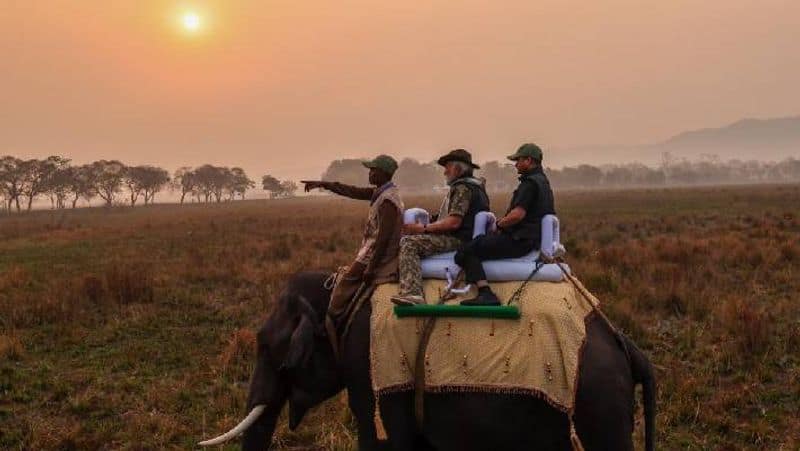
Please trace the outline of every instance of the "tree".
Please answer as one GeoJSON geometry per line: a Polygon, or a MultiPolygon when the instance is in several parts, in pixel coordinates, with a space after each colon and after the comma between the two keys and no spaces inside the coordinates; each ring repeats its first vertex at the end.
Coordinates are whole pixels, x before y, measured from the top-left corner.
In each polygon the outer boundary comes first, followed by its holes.
{"type": "Polygon", "coordinates": [[[280,197],[281,189],[281,182],[276,178],[270,175],[264,175],[262,178],[262,189],[270,193],[270,198],[280,197]]]}
{"type": "Polygon", "coordinates": [[[791,181],[800,181],[800,160],[792,158],[789,158],[784,160],[777,164],[775,170],[778,175],[779,173],[780,180],[791,181]]]}
{"type": "Polygon", "coordinates": [[[194,172],[197,185],[199,191],[204,197],[206,203],[212,198],[212,194],[217,202],[221,201],[223,193],[231,176],[231,172],[229,168],[223,167],[218,167],[207,164],[197,168],[194,172]]]}
{"type": "Polygon", "coordinates": [[[121,192],[124,178],[126,165],[116,160],[100,160],[92,163],[90,167],[92,180],[95,184],[94,188],[96,193],[105,201],[107,207],[112,207],[115,195],[121,192]]]}
{"type": "Polygon", "coordinates": [[[501,165],[498,161],[491,161],[485,163],[481,166],[480,173],[486,180],[486,188],[490,191],[508,191],[517,185],[517,173],[512,164],[505,163],[501,165]]]}
{"type": "Polygon", "coordinates": [[[70,192],[70,188],[72,181],[75,176],[75,167],[65,165],[56,169],[56,171],[51,174],[45,191],[50,195],[52,205],[56,208],[61,209],[65,208],[66,199],[70,192]]]}
{"type": "Polygon", "coordinates": [[[129,191],[131,206],[134,206],[140,195],[144,195],[144,201],[145,205],[151,203],[156,192],[160,191],[169,181],[169,175],[167,171],[157,167],[144,165],[126,168],[123,180],[129,191]]]}
{"type": "Polygon", "coordinates": [[[47,192],[51,179],[56,171],[65,168],[70,161],[59,156],[51,156],[44,160],[33,159],[24,161],[21,166],[22,176],[21,193],[27,197],[27,210],[31,211],[33,200],[39,195],[47,192]]]}
{"type": "MultiPolygon", "coordinates": [[[[405,158],[399,163],[397,172],[394,177],[395,182],[405,190],[430,191],[432,188],[443,180],[441,174],[439,167],[433,163],[421,163],[416,160],[409,158],[405,158]]],[[[362,165],[360,172],[365,173],[362,165]]]]}
{"type": "Polygon", "coordinates": [[[262,188],[270,193],[270,198],[293,197],[298,188],[297,184],[295,182],[288,180],[280,181],[276,178],[270,175],[264,175],[262,178],[262,188]]]}
{"type": "Polygon", "coordinates": [[[97,195],[95,175],[92,165],[81,165],[83,166],[70,167],[68,173],[69,177],[66,191],[72,195],[72,209],[76,208],[77,200],[82,197],[88,201],[97,195]]]}
{"type": "Polygon", "coordinates": [[[629,185],[633,182],[633,174],[631,170],[624,166],[618,166],[614,165],[607,169],[604,174],[604,185],[620,186],[629,185]]]}
{"type": "Polygon", "coordinates": [[[216,169],[210,165],[204,165],[195,169],[193,173],[198,197],[203,196],[205,203],[209,201],[213,192],[214,186],[214,179],[216,176],[216,169]]]}
{"type": "Polygon", "coordinates": [[[11,211],[12,203],[15,203],[17,212],[21,211],[19,198],[22,194],[24,179],[24,161],[12,156],[5,156],[0,159],[0,183],[7,206],[7,210],[11,211]]]}
{"type": "Polygon", "coordinates": [[[123,182],[128,189],[130,202],[131,206],[135,206],[135,204],[144,189],[143,183],[144,185],[143,179],[145,176],[145,166],[131,166],[124,169],[123,178],[123,182]]]}
{"type": "Polygon", "coordinates": [[[230,178],[227,185],[230,200],[233,200],[234,196],[238,194],[243,199],[245,198],[245,194],[247,190],[255,187],[255,182],[248,177],[243,169],[238,167],[235,167],[230,170],[229,175],[230,178]]]}
{"type": "Polygon", "coordinates": [[[576,167],[576,174],[581,185],[586,186],[595,186],[599,185],[603,175],[602,171],[598,168],[591,165],[583,164],[576,167]]]}
{"type": "Polygon", "coordinates": [[[181,167],[174,172],[172,187],[181,191],[180,203],[183,204],[187,193],[191,193],[196,189],[197,185],[196,175],[190,167],[181,167]]]}
{"type": "Polygon", "coordinates": [[[366,185],[368,182],[368,172],[364,167],[361,159],[344,159],[332,161],[329,166],[323,174],[321,178],[325,181],[337,181],[352,185],[366,185]]]}
{"type": "Polygon", "coordinates": [[[294,182],[289,180],[285,180],[280,183],[281,189],[281,195],[284,197],[293,197],[298,188],[297,184],[294,182]]]}
{"type": "Polygon", "coordinates": [[[6,212],[10,211],[10,205],[8,204],[8,200],[9,196],[7,191],[7,187],[3,181],[3,174],[0,170],[0,211],[6,211],[6,212]]]}
{"type": "Polygon", "coordinates": [[[144,199],[145,205],[152,204],[156,193],[160,191],[169,184],[170,180],[169,173],[164,169],[151,166],[145,166],[142,183],[144,194],[144,199]]]}

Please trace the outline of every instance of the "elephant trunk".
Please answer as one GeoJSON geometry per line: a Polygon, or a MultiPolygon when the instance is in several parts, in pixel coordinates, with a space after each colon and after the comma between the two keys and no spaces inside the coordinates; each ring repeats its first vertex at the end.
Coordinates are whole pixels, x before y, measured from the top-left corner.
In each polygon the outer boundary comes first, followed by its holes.
{"type": "Polygon", "coordinates": [[[288,391],[280,379],[278,373],[269,362],[268,353],[260,351],[251,382],[248,403],[249,413],[241,422],[229,431],[217,437],[198,443],[202,446],[210,446],[224,443],[242,435],[242,450],[265,450],[269,448],[277,421],[288,397],[288,391]]]}
{"type": "Polygon", "coordinates": [[[259,405],[267,405],[266,409],[251,426],[242,432],[242,451],[263,451],[269,449],[277,421],[288,398],[288,388],[276,370],[270,359],[270,353],[265,349],[261,349],[257,358],[256,365],[250,384],[247,408],[254,408],[259,405]]]}
{"type": "Polygon", "coordinates": [[[268,407],[258,420],[243,432],[241,444],[242,451],[266,451],[271,445],[272,439],[276,424],[282,410],[285,400],[283,400],[268,407]]]}

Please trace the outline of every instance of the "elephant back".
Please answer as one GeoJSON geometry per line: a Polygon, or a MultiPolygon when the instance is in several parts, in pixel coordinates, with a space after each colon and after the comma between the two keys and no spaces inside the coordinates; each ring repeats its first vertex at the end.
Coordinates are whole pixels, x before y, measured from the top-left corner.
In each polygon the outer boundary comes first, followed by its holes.
{"type": "MultiPolygon", "coordinates": [[[[519,319],[459,318],[437,318],[424,359],[426,392],[471,392],[527,394],[540,397],[563,412],[570,412],[574,405],[581,351],[586,335],[585,323],[593,308],[569,281],[557,282],[532,282],[527,284],[518,302],[521,315],[519,319]]],[[[396,317],[390,297],[397,292],[397,285],[385,284],[378,287],[372,297],[371,335],[370,354],[373,390],[380,394],[413,389],[416,355],[425,318],[396,317]]],[[[499,282],[491,286],[504,305],[523,282],[499,282]]],[[[424,283],[425,299],[436,300],[447,282],[427,279],[424,283]]],[[[476,296],[474,290],[448,301],[447,304],[458,304],[462,299],[476,296]]]]}

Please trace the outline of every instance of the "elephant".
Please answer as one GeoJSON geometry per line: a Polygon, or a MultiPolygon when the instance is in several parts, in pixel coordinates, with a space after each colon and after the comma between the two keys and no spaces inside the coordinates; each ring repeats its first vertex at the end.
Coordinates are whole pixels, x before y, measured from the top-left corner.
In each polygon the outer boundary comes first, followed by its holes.
{"type": "MultiPolygon", "coordinates": [[[[442,450],[573,450],[568,416],[537,397],[521,395],[476,393],[425,394],[422,426],[417,425],[414,407],[414,394],[407,391],[380,396],[380,412],[388,440],[378,440],[374,418],[375,397],[371,387],[369,356],[370,305],[368,301],[356,312],[338,359],[325,331],[324,321],[330,293],[323,283],[330,273],[318,272],[300,272],[291,276],[257,336],[257,360],[250,384],[247,406],[250,413],[241,423],[225,434],[200,444],[216,444],[241,435],[241,449],[248,451],[269,449],[276,423],[285,404],[289,405],[289,428],[297,428],[308,410],[346,389],[349,405],[358,426],[358,450],[442,450]]],[[[628,338],[613,331],[610,325],[595,315],[586,322],[587,331],[575,400],[574,425],[584,450],[633,450],[635,384],[642,384],[645,425],[645,449],[654,450],[655,432],[655,381],[651,363],[628,338]]]]}

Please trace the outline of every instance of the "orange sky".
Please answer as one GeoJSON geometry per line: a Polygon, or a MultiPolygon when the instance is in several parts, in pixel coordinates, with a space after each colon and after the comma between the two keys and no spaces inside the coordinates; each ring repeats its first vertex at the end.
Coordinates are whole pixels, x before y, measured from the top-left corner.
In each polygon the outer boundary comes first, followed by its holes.
{"type": "MultiPolygon", "coordinates": [[[[316,176],[334,158],[366,156],[384,152],[426,160],[456,146],[468,147],[480,162],[510,153],[521,142],[534,139],[547,149],[589,144],[634,144],[658,141],[686,129],[722,125],[746,117],[770,117],[800,114],[800,2],[787,0],[623,1],[440,1],[411,2],[286,0],[162,1],[51,0],[31,2],[5,1],[0,12],[0,153],[29,157],[60,153],[81,162],[104,157],[174,167],[207,163],[244,166],[253,177],[269,172],[281,177],[316,176]],[[196,36],[188,36],[178,28],[178,14],[188,7],[203,15],[207,27],[196,36]]],[[[567,151],[546,153],[546,165],[572,164],[567,151]]]]}

